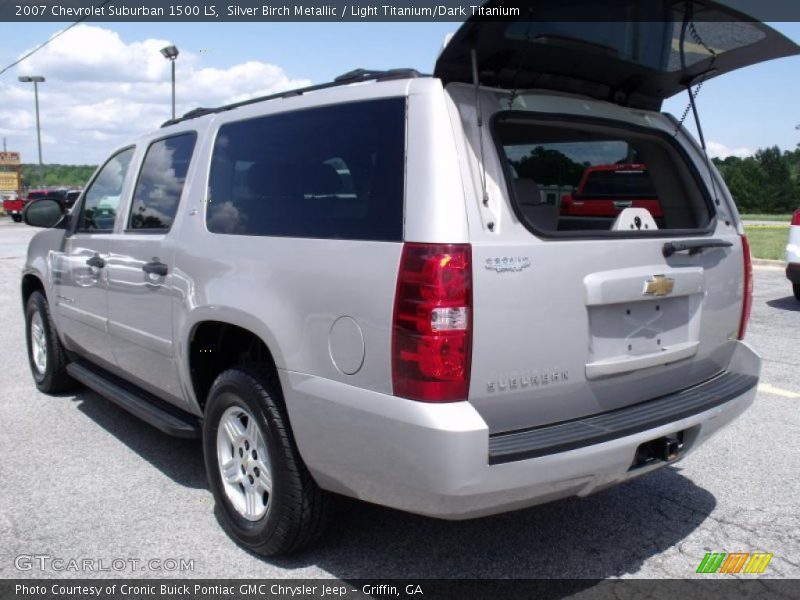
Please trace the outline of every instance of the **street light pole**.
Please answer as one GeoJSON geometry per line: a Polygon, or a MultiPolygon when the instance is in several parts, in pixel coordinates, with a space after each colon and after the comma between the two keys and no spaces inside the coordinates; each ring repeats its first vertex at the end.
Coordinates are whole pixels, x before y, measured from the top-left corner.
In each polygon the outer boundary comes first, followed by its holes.
{"type": "Polygon", "coordinates": [[[41,131],[40,122],[39,100],[38,93],[38,84],[45,82],[45,78],[40,76],[19,76],[18,81],[25,83],[34,83],[35,101],[36,122],[37,132],[38,158],[38,162],[41,169],[43,163],[42,158],[41,131]]]}
{"type": "Polygon", "coordinates": [[[175,81],[175,62],[179,54],[178,50],[173,44],[164,48],[160,51],[164,57],[170,60],[171,64],[172,101],[172,119],[174,120],[176,116],[175,111],[176,100],[175,95],[176,82],[175,81]]]}
{"type": "Polygon", "coordinates": [[[175,77],[175,69],[176,67],[174,59],[170,61],[171,65],[171,88],[172,92],[171,97],[172,115],[172,119],[175,119],[176,113],[175,115],[176,109],[175,110],[176,103],[175,88],[176,84],[175,77]]]}

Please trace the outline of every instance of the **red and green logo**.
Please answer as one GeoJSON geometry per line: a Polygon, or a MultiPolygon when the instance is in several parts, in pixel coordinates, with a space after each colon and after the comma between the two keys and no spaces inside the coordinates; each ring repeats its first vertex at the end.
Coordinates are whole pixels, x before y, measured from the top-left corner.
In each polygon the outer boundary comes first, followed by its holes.
{"type": "Polygon", "coordinates": [[[738,553],[723,553],[706,553],[699,565],[696,571],[697,573],[708,574],[720,573],[721,574],[736,574],[740,573],[751,574],[763,574],[773,555],[772,553],[759,552],[751,553],[742,552],[738,553]]]}

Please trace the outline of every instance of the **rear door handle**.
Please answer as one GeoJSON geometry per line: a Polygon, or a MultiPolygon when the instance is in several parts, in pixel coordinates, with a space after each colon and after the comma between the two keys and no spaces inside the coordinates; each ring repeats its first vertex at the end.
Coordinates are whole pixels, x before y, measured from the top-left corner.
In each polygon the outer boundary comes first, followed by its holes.
{"type": "Polygon", "coordinates": [[[142,267],[142,269],[145,273],[157,275],[162,277],[168,275],[168,267],[166,264],[156,261],[145,263],[142,267]]]}
{"type": "Polygon", "coordinates": [[[98,255],[95,255],[86,260],[86,264],[91,267],[99,268],[103,268],[106,264],[105,260],[98,255]]]}
{"type": "Polygon", "coordinates": [[[621,210],[627,208],[631,207],[633,203],[632,201],[613,201],[613,203],[614,207],[621,210]]]}

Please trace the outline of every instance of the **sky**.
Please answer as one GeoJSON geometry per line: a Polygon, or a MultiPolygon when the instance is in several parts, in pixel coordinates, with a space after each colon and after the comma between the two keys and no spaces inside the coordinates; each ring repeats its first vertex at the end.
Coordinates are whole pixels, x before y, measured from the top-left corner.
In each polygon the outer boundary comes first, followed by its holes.
{"type": "MultiPolygon", "coordinates": [[[[380,69],[406,66],[430,73],[446,35],[456,30],[458,23],[85,23],[78,25],[17,66],[0,75],[0,137],[6,138],[7,149],[21,151],[24,162],[36,162],[36,138],[33,85],[17,82],[18,75],[42,75],[48,80],[39,87],[44,163],[98,164],[116,147],[141,134],[153,130],[171,116],[169,63],[158,50],[171,43],[181,50],[177,63],[177,114],[202,106],[212,106],[329,80],[357,67],[380,69]]],[[[742,69],[706,82],[697,100],[711,156],[749,155],[759,148],[776,145],[785,150],[796,148],[800,139],[800,57],[791,57],[742,69]]],[[[0,69],[62,29],[67,23],[1,23],[0,28],[0,69]]],[[[686,93],[666,101],[663,109],[680,117],[687,103],[686,93]]],[[[800,22],[770,24],[800,44],[800,22]]]]}

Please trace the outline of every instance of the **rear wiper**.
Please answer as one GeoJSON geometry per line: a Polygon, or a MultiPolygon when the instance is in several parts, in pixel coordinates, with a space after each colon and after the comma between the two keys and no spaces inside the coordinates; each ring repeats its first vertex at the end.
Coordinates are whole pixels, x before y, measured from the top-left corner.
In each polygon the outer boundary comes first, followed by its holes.
{"type": "Polygon", "coordinates": [[[727,241],[714,239],[708,240],[689,240],[670,242],[665,243],[662,250],[663,255],[666,259],[677,252],[688,251],[689,255],[694,255],[699,253],[706,248],[714,248],[731,247],[733,244],[727,241]]]}

